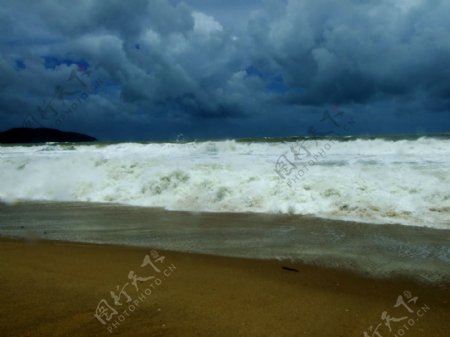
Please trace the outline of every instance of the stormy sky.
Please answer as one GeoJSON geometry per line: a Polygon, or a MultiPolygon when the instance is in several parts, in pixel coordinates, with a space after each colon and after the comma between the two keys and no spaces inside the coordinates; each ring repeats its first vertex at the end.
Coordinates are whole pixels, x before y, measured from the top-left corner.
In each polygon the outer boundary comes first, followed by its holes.
{"type": "Polygon", "coordinates": [[[42,126],[87,133],[104,140],[161,140],[181,137],[186,139],[306,135],[315,132],[319,134],[372,134],[449,132],[450,125],[450,0],[239,0],[130,0],[57,0],[2,0],[0,11],[0,129],[23,126],[37,127],[42,126]],[[343,128],[348,121],[353,121],[351,127],[343,128]]]}

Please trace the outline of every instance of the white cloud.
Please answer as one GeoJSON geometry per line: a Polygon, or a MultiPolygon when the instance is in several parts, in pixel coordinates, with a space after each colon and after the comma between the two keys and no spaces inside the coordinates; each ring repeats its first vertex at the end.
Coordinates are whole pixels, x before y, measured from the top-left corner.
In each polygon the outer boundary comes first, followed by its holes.
{"type": "Polygon", "coordinates": [[[410,10],[421,5],[423,1],[424,0],[395,0],[394,4],[401,9],[401,10],[405,12],[410,10]]]}
{"type": "Polygon", "coordinates": [[[148,43],[148,44],[152,46],[156,46],[160,44],[161,40],[159,34],[153,30],[151,29],[147,29],[144,33],[142,37],[142,40],[148,43]]]}
{"type": "Polygon", "coordinates": [[[194,31],[199,33],[206,34],[223,31],[223,26],[211,16],[205,14],[200,12],[194,11],[192,15],[194,19],[194,31]]]}

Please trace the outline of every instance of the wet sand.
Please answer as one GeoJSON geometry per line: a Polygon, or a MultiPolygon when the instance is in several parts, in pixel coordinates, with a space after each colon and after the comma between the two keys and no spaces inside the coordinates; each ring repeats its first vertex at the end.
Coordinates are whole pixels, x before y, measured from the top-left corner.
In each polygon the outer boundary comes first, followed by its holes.
{"type": "Polygon", "coordinates": [[[151,249],[35,240],[0,239],[0,336],[10,337],[65,336],[181,336],[222,336],[226,337],[249,336],[331,336],[342,337],[363,336],[365,331],[382,323],[381,315],[385,311],[393,318],[403,320],[391,323],[392,333],[383,323],[379,328],[380,336],[398,336],[447,337],[450,330],[450,293],[448,284],[430,285],[407,279],[374,279],[345,271],[282,261],[248,259],[158,251],[166,260],[157,264],[161,272],[155,273],[161,282],[155,285],[155,279],[137,283],[140,293],[131,285],[127,289],[132,301],[127,304],[125,296],[121,298],[122,306],[115,306],[109,294],[117,286],[130,281],[127,277],[131,269],[141,276],[148,276],[149,267],[140,267],[146,254],[150,254],[151,249]],[[101,298],[106,300],[119,311],[106,325],[102,325],[93,315],[101,298]],[[411,312],[404,305],[393,308],[400,294],[411,312]],[[416,303],[406,301],[418,296],[416,303]],[[148,288],[151,295],[143,295],[148,288]],[[284,266],[298,271],[286,270],[284,266]],[[115,321],[116,328],[109,325],[115,321]]]}
{"type": "Polygon", "coordinates": [[[8,206],[0,204],[0,236],[104,244],[150,247],[182,252],[261,259],[279,259],[297,261],[334,268],[350,270],[378,277],[391,277],[407,275],[421,281],[439,281],[450,282],[450,248],[449,244],[450,230],[446,230],[398,225],[380,225],[289,215],[246,213],[201,213],[166,211],[161,209],[135,207],[109,204],[83,203],[32,203],[28,202],[8,206]]]}

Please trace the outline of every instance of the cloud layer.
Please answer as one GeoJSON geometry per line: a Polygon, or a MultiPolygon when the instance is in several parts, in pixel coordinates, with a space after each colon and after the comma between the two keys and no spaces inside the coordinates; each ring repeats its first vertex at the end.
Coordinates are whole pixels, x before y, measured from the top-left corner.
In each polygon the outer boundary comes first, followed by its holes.
{"type": "Polygon", "coordinates": [[[182,132],[191,137],[268,136],[305,133],[309,126],[319,120],[323,110],[333,103],[357,119],[357,132],[393,132],[448,131],[450,124],[450,42],[448,38],[450,5],[449,1],[395,0],[356,0],[250,1],[243,5],[233,1],[225,5],[216,1],[202,2],[198,0],[186,3],[166,0],[102,1],[82,0],[75,4],[71,1],[19,2],[7,0],[0,10],[0,26],[3,36],[0,40],[0,123],[7,127],[18,126],[30,113],[45,125],[78,99],[74,96],[76,79],[68,80],[75,73],[100,78],[103,84],[89,94],[61,124],[61,128],[86,131],[103,138],[167,138],[182,132]],[[53,99],[58,108],[42,116],[37,108],[53,99]]]}

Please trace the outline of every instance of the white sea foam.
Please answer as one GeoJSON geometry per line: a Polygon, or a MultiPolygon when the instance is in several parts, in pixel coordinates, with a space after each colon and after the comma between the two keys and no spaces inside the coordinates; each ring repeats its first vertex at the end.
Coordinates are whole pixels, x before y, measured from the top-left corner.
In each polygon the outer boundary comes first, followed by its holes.
{"type": "MultiPolygon", "coordinates": [[[[19,200],[40,200],[106,202],[179,210],[217,212],[247,212],[303,214],[329,218],[379,223],[392,223],[450,229],[450,139],[421,138],[417,140],[390,141],[381,139],[334,142],[322,157],[313,164],[301,178],[290,187],[274,171],[276,161],[281,154],[290,152],[290,143],[243,143],[230,141],[177,144],[170,143],[152,144],[123,143],[110,145],[74,145],[0,146],[0,199],[6,202],[15,202],[19,200]]],[[[304,145],[313,152],[318,152],[331,142],[324,140],[309,140],[304,145]]],[[[302,160],[295,162],[299,167],[303,165],[302,160]]]]}

